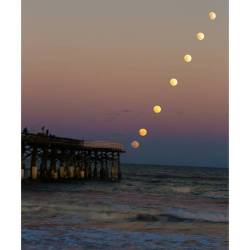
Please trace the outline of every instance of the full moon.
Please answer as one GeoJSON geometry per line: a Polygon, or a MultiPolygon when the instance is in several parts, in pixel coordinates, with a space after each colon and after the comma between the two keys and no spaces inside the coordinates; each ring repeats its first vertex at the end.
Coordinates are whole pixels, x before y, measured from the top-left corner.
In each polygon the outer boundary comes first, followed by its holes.
{"type": "Polygon", "coordinates": [[[209,16],[210,20],[215,20],[216,18],[216,13],[212,11],[210,13],[209,11],[209,16]]]}
{"type": "Polygon", "coordinates": [[[184,60],[186,63],[190,63],[192,60],[192,56],[188,54],[184,56],[184,60]]]}
{"type": "Polygon", "coordinates": [[[198,32],[196,36],[197,38],[197,39],[201,41],[204,40],[205,36],[204,33],[200,32],[199,33],[198,32]]]}
{"type": "Polygon", "coordinates": [[[170,85],[174,87],[178,84],[178,83],[177,79],[173,78],[170,80],[170,85]]]}
{"type": "Polygon", "coordinates": [[[136,140],[135,140],[131,142],[131,147],[135,149],[137,149],[140,145],[140,143],[136,140]]]}
{"type": "Polygon", "coordinates": [[[146,136],[148,132],[147,130],[148,129],[143,128],[139,129],[139,135],[142,136],[146,136]]]}
{"type": "Polygon", "coordinates": [[[156,104],[153,108],[154,113],[160,113],[162,109],[161,106],[157,105],[156,104]]]}

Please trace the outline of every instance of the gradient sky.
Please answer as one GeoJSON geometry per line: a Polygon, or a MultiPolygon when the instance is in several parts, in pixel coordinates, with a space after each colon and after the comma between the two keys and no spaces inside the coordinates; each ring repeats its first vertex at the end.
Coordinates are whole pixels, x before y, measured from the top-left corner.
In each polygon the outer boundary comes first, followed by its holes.
{"type": "Polygon", "coordinates": [[[228,166],[228,0],[222,0],[153,0],[44,0],[40,1],[22,0],[22,127],[26,126],[33,131],[38,131],[45,124],[55,135],[89,139],[107,139],[121,142],[125,145],[127,152],[121,159],[125,162],[205,166],[228,166]],[[140,127],[147,127],[150,135],[140,139],[137,132],[140,127]],[[153,104],[162,105],[163,111],[158,116],[152,113],[153,104]],[[183,63],[183,55],[190,52],[194,60],[189,64],[183,63]],[[135,150],[130,147],[130,142],[137,138],[141,143],[141,147],[135,150]],[[208,13],[211,9],[217,13],[217,19],[213,22],[208,19],[208,13]],[[169,85],[169,80],[172,76],[179,80],[178,86],[174,88],[169,85]],[[195,36],[200,30],[206,34],[205,41],[198,41],[195,36]]]}

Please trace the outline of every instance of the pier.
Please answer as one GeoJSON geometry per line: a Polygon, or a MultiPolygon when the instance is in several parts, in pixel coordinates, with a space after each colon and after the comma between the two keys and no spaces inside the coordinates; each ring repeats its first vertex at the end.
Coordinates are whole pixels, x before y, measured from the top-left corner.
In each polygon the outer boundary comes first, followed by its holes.
{"type": "Polygon", "coordinates": [[[125,152],[122,144],[109,141],[95,141],[81,140],[59,137],[53,135],[49,135],[47,131],[40,133],[28,133],[25,128],[22,133],[22,149],[21,162],[22,180],[26,179],[37,180],[71,180],[75,179],[90,180],[117,181],[121,180],[122,176],[120,164],[120,154],[125,152]]]}

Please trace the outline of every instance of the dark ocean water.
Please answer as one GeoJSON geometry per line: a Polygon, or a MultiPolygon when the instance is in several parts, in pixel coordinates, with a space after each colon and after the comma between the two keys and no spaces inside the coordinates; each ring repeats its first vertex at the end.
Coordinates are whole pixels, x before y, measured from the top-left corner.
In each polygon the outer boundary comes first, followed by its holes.
{"type": "Polygon", "coordinates": [[[211,249],[228,249],[228,170],[216,168],[171,167],[157,166],[127,165],[122,167],[123,173],[123,179],[120,183],[100,182],[82,182],[76,181],[64,183],[45,183],[23,184],[22,189],[22,249],[52,249],[68,249],[72,250],[85,249],[115,249],[142,250],[157,249],[182,249],[186,250],[211,249]]]}

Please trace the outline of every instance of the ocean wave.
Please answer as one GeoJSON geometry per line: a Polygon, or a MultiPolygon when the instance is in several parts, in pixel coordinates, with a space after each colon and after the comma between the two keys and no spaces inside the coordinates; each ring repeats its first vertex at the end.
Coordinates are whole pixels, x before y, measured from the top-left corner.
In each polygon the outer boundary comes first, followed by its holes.
{"type": "Polygon", "coordinates": [[[132,177],[128,177],[134,180],[142,180],[142,178],[147,179],[149,179],[149,181],[152,181],[153,178],[155,182],[157,180],[158,182],[163,179],[183,179],[198,180],[217,181],[228,181],[228,176],[209,176],[203,175],[205,176],[199,175],[187,175],[186,173],[180,174],[168,174],[164,173],[158,174],[149,173],[145,174],[146,173],[142,173],[135,175],[132,177]]]}
{"type": "Polygon", "coordinates": [[[208,211],[206,212],[190,211],[186,209],[182,208],[168,208],[165,213],[157,214],[142,213],[138,213],[136,216],[131,219],[132,221],[145,222],[155,222],[159,221],[164,222],[162,221],[169,222],[201,222],[222,223],[227,223],[228,221],[228,215],[222,213],[216,212],[212,212],[208,211]]]}
{"type": "Polygon", "coordinates": [[[95,250],[103,249],[108,250],[112,249],[141,250],[147,250],[156,249],[160,250],[171,249],[219,249],[221,250],[228,249],[228,243],[224,241],[221,237],[206,235],[191,235],[179,233],[167,233],[169,234],[150,232],[139,232],[120,230],[114,230],[99,228],[92,228],[92,229],[72,227],[61,227],[54,227],[56,228],[46,227],[39,227],[39,229],[35,228],[30,229],[26,228],[22,230],[22,249],[32,249],[41,250],[48,249],[52,250],[63,249],[73,249],[78,250],[82,249],[95,250]]]}
{"type": "Polygon", "coordinates": [[[140,214],[142,213],[138,214],[137,215],[133,220],[137,221],[150,222],[158,221],[160,220],[159,216],[154,215],[150,214],[140,214]]]}
{"type": "Polygon", "coordinates": [[[180,186],[176,187],[171,187],[171,190],[177,193],[191,193],[192,192],[192,188],[189,186],[180,186]]]}
{"type": "Polygon", "coordinates": [[[208,211],[204,212],[198,211],[192,211],[182,208],[168,208],[164,214],[161,214],[161,216],[165,216],[169,218],[170,217],[178,219],[196,221],[212,222],[219,223],[227,223],[228,221],[228,215],[223,213],[217,212],[212,212],[208,211]]]}

